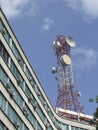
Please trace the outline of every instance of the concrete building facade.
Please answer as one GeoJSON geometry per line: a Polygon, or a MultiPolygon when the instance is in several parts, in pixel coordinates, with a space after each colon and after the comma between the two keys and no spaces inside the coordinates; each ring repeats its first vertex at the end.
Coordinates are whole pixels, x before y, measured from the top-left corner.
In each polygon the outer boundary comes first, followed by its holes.
{"type": "Polygon", "coordinates": [[[43,89],[41,84],[27,58],[22,48],[13,31],[9,23],[1,9],[0,10],[0,130],[96,130],[95,126],[92,126],[88,124],[82,123],[78,121],[69,120],[59,116],[55,111],[52,106],[46,94],[43,89]]]}

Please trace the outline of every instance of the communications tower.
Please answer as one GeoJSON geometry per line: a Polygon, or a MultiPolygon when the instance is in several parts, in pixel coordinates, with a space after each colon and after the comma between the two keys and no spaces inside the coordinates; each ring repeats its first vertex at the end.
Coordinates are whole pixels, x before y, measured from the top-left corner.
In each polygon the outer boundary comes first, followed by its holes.
{"type": "MultiPolygon", "coordinates": [[[[56,108],[61,108],[65,110],[70,111],[81,113],[83,112],[83,107],[80,106],[80,101],[79,103],[78,97],[80,96],[80,92],[78,92],[75,88],[73,77],[72,64],[71,52],[71,48],[75,47],[76,44],[72,37],[68,36],[64,36],[60,35],[59,37],[58,35],[56,41],[53,42],[53,46],[55,53],[55,54],[57,58],[57,67],[52,67],[52,73],[57,73],[56,79],[58,82],[58,95],[57,99],[56,108]]],[[[65,112],[66,113],[61,112],[62,115],[66,116],[71,115],[69,114],[65,112]]]]}

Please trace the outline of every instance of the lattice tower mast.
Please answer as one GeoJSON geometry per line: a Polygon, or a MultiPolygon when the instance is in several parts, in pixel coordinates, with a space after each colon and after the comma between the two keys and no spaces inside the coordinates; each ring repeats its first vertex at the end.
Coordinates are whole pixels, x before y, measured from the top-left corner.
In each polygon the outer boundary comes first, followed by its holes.
{"type": "Polygon", "coordinates": [[[57,67],[53,67],[52,69],[52,73],[57,73],[57,77],[56,78],[58,82],[58,95],[57,100],[56,107],[62,108],[66,110],[70,110],[72,111],[79,112],[79,113],[83,111],[83,107],[80,106],[80,102],[79,102],[78,98],[80,95],[80,93],[79,92],[75,90],[73,76],[72,66],[71,53],[71,47],[75,47],[75,43],[73,39],[71,38],[73,37],[66,37],[61,35],[57,37],[56,41],[53,42],[53,46],[57,59],[57,67]]]}

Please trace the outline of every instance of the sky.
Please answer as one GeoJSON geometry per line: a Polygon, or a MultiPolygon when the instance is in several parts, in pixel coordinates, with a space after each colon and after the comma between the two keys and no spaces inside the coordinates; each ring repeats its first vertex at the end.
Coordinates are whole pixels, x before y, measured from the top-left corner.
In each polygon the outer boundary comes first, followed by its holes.
{"type": "Polygon", "coordinates": [[[56,36],[60,35],[69,36],[73,37],[76,43],[76,47],[72,49],[72,57],[73,69],[75,84],[75,89],[81,92],[81,96],[79,99],[82,106],[84,106],[84,113],[91,115],[93,114],[98,104],[94,103],[89,103],[88,99],[91,97],[94,98],[98,93],[98,56],[98,0],[39,0],[4,0],[0,0],[0,4],[12,28],[24,51],[40,81],[50,101],[54,108],[56,103],[58,91],[57,84],[58,84],[55,78],[56,75],[51,74],[51,69],[53,66],[57,66],[57,60],[54,51],[52,47],[52,43],[56,40],[56,36]]]}

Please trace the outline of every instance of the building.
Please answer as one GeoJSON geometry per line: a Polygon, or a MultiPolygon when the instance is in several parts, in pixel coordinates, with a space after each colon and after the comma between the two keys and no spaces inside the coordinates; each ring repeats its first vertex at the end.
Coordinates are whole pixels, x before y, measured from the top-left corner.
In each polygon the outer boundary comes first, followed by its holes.
{"type": "Polygon", "coordinates": [[[1,9],[0,10],[0,130],[95,130],[95,126],[92,126],[88,124],[82,123],[78,121],[69,120],[59,116],[55,111],[52,106],[43,89],[41,84],[27,58],[24,52],[21,47],[21,46],[16,37],[5,16],[1,9]]]}

